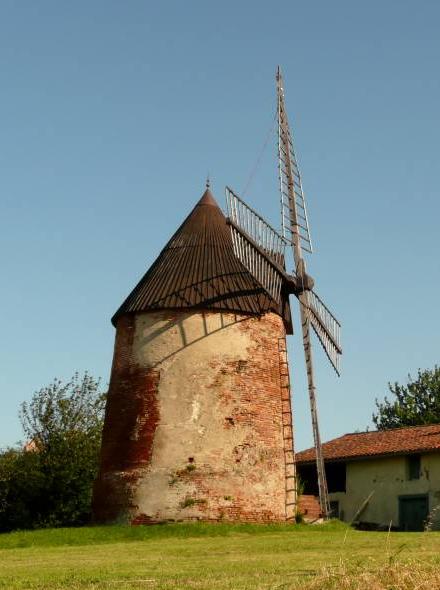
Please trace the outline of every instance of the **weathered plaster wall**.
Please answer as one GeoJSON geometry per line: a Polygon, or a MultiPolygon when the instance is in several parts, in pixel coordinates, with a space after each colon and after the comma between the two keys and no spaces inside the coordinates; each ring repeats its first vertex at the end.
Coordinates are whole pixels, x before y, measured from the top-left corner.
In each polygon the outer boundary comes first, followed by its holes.
{"type": "MultiPolygon", "coordinates": [[[[408,480],[408,476],[406,456],[362,460],[347,462],[346,492],[330,493],[330,500],[338,500],[343,520],[350,522],[364,501],[373,490],[374,494],[359,518],[363,521],[388,526],[391,520],[394,526],[399,526],[399,496],[422,494],[429,494],[429,510],[433,511],[435,507],[440,506],[440,454],[422,454],[421,461],[421,479],[408,480]]],[[[438,513],[433,512],[434,527],[438,527],[438,513]]]]}
{"type": "Polygon", "coordinates": [[[278,315],[272,313],[259,317],[211,312],[175,313],[165,311],[123,316],[118,321],[115,351],[103,439],[101,472],[95,486],[94,513],[97,521],[151,522],[165,520],[198,519],[266,521],[282,521],[286,519],[286,472],[283,447],[283,411],[290,410],[290,403],[283,402],[280,373],[279,339],[285,337],[283,322],[278,315]]]}

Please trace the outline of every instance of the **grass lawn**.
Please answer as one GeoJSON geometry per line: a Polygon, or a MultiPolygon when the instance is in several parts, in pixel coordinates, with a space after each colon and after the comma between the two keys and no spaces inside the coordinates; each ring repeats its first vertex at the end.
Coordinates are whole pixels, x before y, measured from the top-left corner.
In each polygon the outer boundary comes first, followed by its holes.
{"type": "Polygon", "coordinates": [[[0,535],[0,588],[17,589],[119,589],[148,588],[164,590],[173,589],[214,589],[247,590],[305,588],[362,588],[368,590],[375,588],[440,588],[440,533],[381,533],[353,531],[337,521],[318,526],[296,525],[274,525],[182,524],[140,527],[88,527],[77,529],[56,529],[21,532],[0,535]],[[406,571],[406,581],[400,580],[406,571]]]}

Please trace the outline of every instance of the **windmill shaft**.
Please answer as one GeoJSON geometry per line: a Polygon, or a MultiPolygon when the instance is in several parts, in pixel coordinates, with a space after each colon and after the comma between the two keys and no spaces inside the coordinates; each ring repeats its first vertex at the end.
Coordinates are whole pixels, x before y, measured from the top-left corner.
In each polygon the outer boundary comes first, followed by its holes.
{"type": "MultiPolygon", "coordinates": [[[[288,155],[285,159],[285,163],[288,181],[288,196],[289,208],[290,222],[292,230],[292,243],[295,266],[297,273],[299,270],[299,263],[302,258],[299,233],[293,230],[298,226],[298,215],[294,192],[293,176],[291,159],[288,155]]],[[[285,125],[287,126],[287,121],[285,121],[285,125]]]]}
{"type": "Polygon", "coordinates": [[[324,518],[328,516],[330,511],[327,484],[319,429],[318,412],[315,391],[313,360],[310,336],[310,322],[306,312],[308,303],[308,295],[306,291],[299,295],[301,320],[303,343],[305,357],[308,386],[310,405],[314,443],[316,451],[316,459],[318,486],[321,511],[324,518]]]}
{"type": "Polygon", "coordinates": [[[287,197],[288,212],[290,225],[291,241],[295,266],[299,284],[303,283],[303,289],[299,293],[301,324],[306,365],[312,424],[316,456],[317,474],[320,506],[323,517],[327,518],[329,514],[329,502],[322,448],[320,437],[315,390],[313,363],[310,335],[309,302],[309,295],[307,287],[308,280],[305,262],[302,255],[301,237],[311,245],[300,175],[294,152],[284,101],[284,92],[281,74],[278,72],[277,79],[278,105],[279,137],[279,162],[281,186],[281,197],[282,219],[284,226],[285,197],[287,197]],[[300,233],[299,215],[302,215],[298,209],[304,212],[304,217],[306,224],[306,237],[300,233]]]}

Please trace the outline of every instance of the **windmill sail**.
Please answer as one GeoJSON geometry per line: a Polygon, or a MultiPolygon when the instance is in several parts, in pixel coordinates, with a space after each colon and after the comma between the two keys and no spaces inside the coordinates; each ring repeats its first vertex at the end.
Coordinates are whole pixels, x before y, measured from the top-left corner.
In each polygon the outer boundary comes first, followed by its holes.
{"type": "Polygon", "coordinates": [[[309,253],[313,252],[312,244],[305,200],[300,171],[293,144],[293,138],[291,133],[285,108],[281,75],[279,73],[278,112],[278,163],[281,203],[281,214],[282,234],[292,245],[297,234],[300,245],[303,250],[309,253]],[[295,203],[291,202],[294,198],[295,203]]]}
{"type": "MultiPolygon", "coordinates": [[[[250,207],[227,186],[226,195],[228,219],[230,225],[235,255],[260,283],[275,301],[280,302],[282,281],[292,279],[287,274],[284,267],[286,240],[279,234],[254,210],[250,207]]],[[[340,344],[340,324],[324,303],[314,291],[310,290],[307,295],[306,314],[328,358],[338,375],[340,374],[340,356],[342,352],[340,344]]]]}
{"type": "Polygon", "coordinates": [[[340,338],[340,325],[338,321],[314,291],[309,291],[308,296],[308,315],[312,326],[330,362],[338,375],[340,375],[340,357],[342,353],[340,338]]]}
{"type": "Polygon", "coordinates": [[[279,234],[256,212],[251,208],[228,187],[226,187],[227,210],[230,223],[234,252],[237,257],[241,262],[252,274],[275,301],[279,302],[281,298],[281,289],[283,280],[286,240],[279,234]]]}

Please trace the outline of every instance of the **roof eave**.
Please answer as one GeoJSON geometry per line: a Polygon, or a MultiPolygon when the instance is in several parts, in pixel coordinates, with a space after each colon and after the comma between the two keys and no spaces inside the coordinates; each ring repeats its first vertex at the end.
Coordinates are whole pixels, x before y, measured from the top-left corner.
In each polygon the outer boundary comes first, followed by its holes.
{"type": "MultiPolygon", "coordinates": [[[[359,460],[366,460],[379,458],[383,458],[403,456],[419,454],[436,453],[440,453],[440,448],[434,448],[419,449],[414,449],[406,451],[402,450],[392,452],[350,456],[345,456],[326,458],[324,455],[324,463],[351,462],[359,460]]],[[[311,459],[303,460],[296,460],[296,465],[313,465],[316,461],[316,457],[311,459]]]]}

